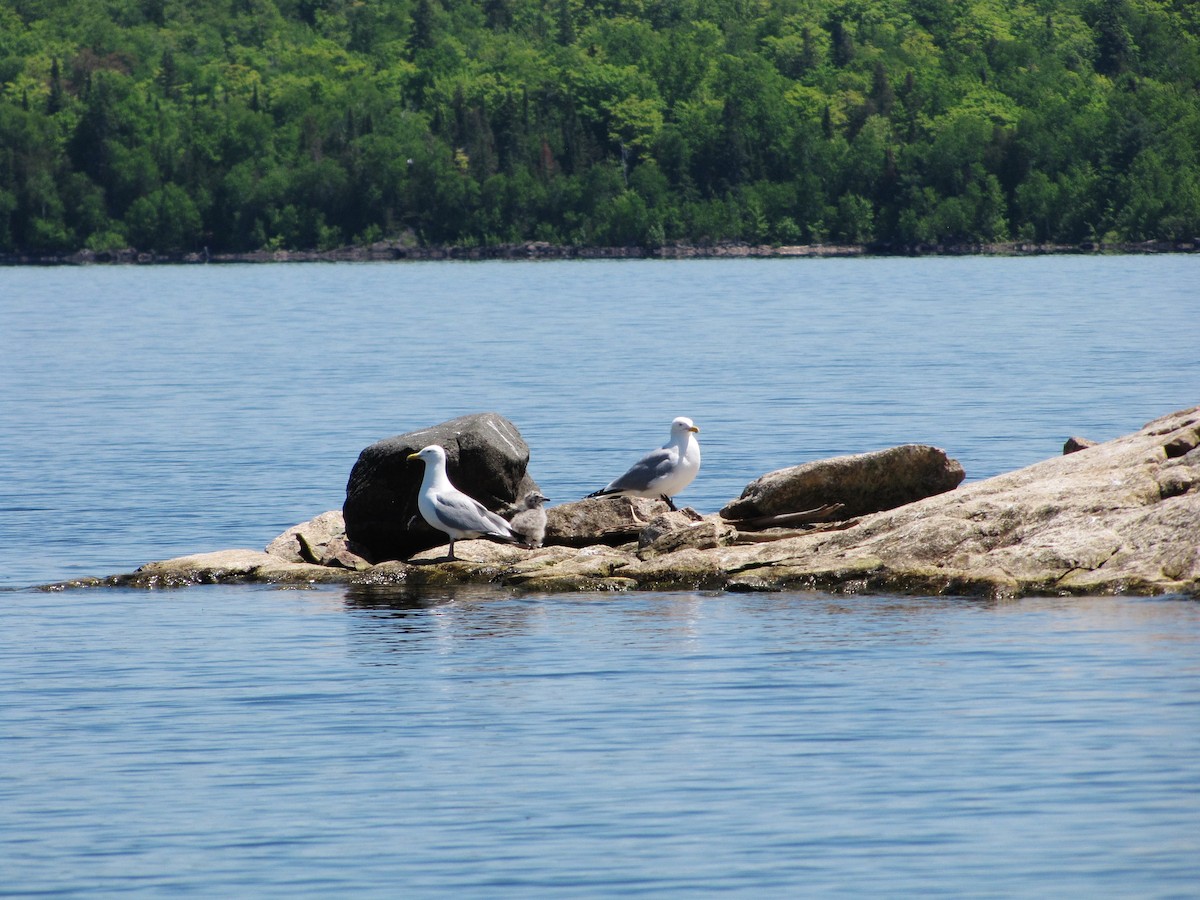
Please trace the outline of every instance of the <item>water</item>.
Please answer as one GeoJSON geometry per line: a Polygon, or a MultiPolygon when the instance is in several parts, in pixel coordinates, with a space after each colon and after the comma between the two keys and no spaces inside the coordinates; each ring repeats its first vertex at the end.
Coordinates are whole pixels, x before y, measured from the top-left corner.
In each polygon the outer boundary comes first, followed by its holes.
{"type": "Polygon", "coordinates": [[[0,851],[9,892],[69,896],[672,896],[691,895],[1194,896],[1200,868],[1200,616],[1194,604],[1157,600],[1039,600],[997,605],[970,601],[779,595],[502,596],[473,592],[421,598],[355,592],[204,588],[163,594],[119,592],[24,596],[4,608],[0,692],[5,777],[0,788],[0,851]]]}
{"type": "Polygon", "coordinates": [[[0,270],[0,587],[129,570],[148,560],[234,546],[261,547],[289,526],[342,504],[347,476],[361,448],[377,440],[471,412],[494,410],[513,420],[532,448],[531,471],[553,502],[575,499],[601,486],[666,437],[671,418],[686,414],[700,425],[705,467],[682,499],[704,512],[716,511],[758,474],[813,459],[919,441],[943,447],[977,480],[1058,454],[1070,434],[1105,440],[1136,429],[1156,416],[1200,402],[1200,256],[1157,257],[406,264],[0,270]]]}
{"type": "Polygon", "coordinates": [[[470,411],[495,410],[514,420],[532,448],[532,473],[556,502],[580,497],[665,438],[670,418],[688,414],[700,424],[705,469],[683,500],[713,512],[761,472],[811,459],[919,440],[947,448],[976,480],[1057,454],[1069,434],[1108,439],[1200,399],[1200,261],[1193,257],[1094,259],[835,260],[50,269],[0,269],[0,896],[673,896],[688,895],[1197,896],[1200,851],[1200,604],[1180,599],[1085,598],[992,604],[960,599],[700,594],[533,596],[481,589],[411,596],[401,592],[220,586],[173,591],[34,592],[30,584],[129,570],[150,559],[234,546],[261,547],[284,528],[341,503],[346,476],[363,445],[470,411]]]}

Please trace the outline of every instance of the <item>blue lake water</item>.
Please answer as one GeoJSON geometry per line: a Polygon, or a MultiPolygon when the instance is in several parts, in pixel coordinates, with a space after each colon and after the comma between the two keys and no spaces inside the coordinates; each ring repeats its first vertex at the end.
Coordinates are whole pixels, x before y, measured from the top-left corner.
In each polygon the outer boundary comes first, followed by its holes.
{"type": "Polygon", "coordinates": [[[554,502],[582,497],[665,437],[671,417],[688,414],[702,427],[703,472],[680,500],[711,513],[759,474],[788,464],[915,441],[943,446],[976,480],[1057,454],[1068,435],[1108,439],[1200,399],[1200,257],[387,264],[0,270],[0,896],[677,896],[690,894],[1195,897],[1200,878],[1200,604],[1178,598],[1040,599],[998,604],[956,599],[774,594],[519,595],[480,588],[415,596],[398,591],[209,587],[167,592],[31,590],[34,584],[129,570],[148,560],[235,546],[260,548],[286,527],[341,504],[348,470],[367,443],[472,411],[495,410],[515,421],[532,449],[531,472],[554,502]]]}

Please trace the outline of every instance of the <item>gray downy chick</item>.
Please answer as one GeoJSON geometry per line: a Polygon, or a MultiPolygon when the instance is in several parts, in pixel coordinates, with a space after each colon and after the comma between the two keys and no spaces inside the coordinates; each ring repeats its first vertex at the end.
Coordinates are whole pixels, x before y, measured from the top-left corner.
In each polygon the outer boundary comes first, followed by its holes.
{"type": "Polygon", "coordinates": [[[547,516],[543,504],[549,500],[538,491],[530,491],[524,495],[515,507],[517,511],[510,521],[510,528],[527,548],[541,548],[545,535],[547,516]]]}

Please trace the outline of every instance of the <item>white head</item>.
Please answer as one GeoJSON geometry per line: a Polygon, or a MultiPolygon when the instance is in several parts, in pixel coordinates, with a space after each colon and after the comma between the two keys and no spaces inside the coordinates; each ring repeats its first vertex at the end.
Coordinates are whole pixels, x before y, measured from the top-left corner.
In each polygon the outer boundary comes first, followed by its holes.
{"type": "Polygon", "coordinates": [[[671,434],[674,439],[685,439],[689,433],[698,433],[699,429],[690,418],[684,417],[678,417],[673,420],[671,427],[671,434]]]}
{"type": "Polygon", "coordinates": [[[416,459],[420,459],[426,463],[427,468],[431,466],[435,467],[439,466],[444,467],[446,462],[446,454],[444,449],[438,445],[430,445],[425,447],[416,453],[408,455],[407,459],[411,461],[416,459]]]}

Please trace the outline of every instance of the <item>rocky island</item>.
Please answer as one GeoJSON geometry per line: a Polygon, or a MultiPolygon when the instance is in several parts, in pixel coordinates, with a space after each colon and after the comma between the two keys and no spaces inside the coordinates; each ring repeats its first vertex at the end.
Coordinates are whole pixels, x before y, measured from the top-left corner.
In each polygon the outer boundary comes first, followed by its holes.
{"type": "Polygon", "coordinates": [[[1098,444],[1072,437],[1059,457],[964,486],[962,467],[939,449],[916,444],[796,466],[761,476],[715,515],[671,510],[661,501],[619,498],[584,500],[549,508],[544,547],[536,549],[479,541],[460,541],[456,560],[448,562],[442,538],[414,514],[418,468],[403,465],[405,454],[434,441],[447,448],[451,477],[460,488],[501,513],[535,484],[527,471],[530,451],[511,422],[493,413],[465,417],[423,431],[388,439],[365,449],[350,475],[345,506],[291,528],[262,550],[236,549],[148,563],[134,572],[52,585],[48,589],[94,586],[172,587],[221,582],[391,584],[413,587],[486,583],[533,592],[702,589],[735,591],[816,590],[1012,598],[1028,595],[1181,594],[1200,598],[1200,406],[1163,416],[1131,434],[1098,444]]]}

